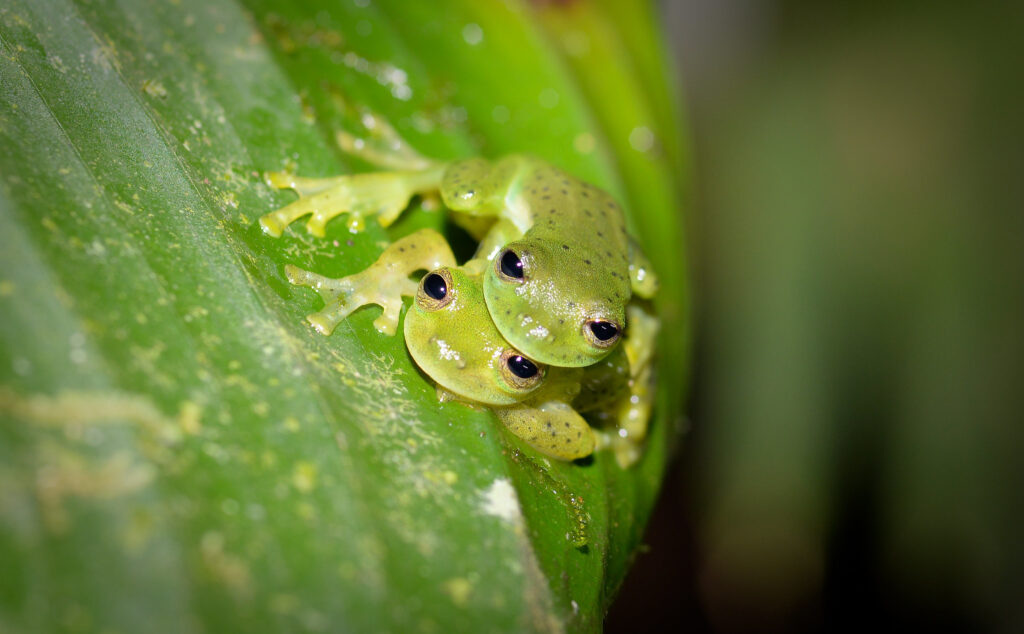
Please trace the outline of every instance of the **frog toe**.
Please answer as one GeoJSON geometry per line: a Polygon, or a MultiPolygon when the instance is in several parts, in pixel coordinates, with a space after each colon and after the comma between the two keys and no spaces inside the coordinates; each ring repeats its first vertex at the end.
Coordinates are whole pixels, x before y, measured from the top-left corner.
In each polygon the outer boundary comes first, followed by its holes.
{"type": "Polygon", "coordinates": [[[274,172],[266,172],[264,175],[264,182],[269,186],[279,189],[295,189],[295,180],[294,175],[283,171],[276,171],[274,172]]]}
{"type": "Polygon", "coordinates": [[[375,329],[382,334],[390,336],[396,333],[402,306],[401,295],[397,295],[393,297],[379,297],[373,301],[383,308],[383,312],[374,322],[375,329]]]}
{"type": "Polygon", "coordinates": [[[319,333],[325,336],[330,335],[339,322],[343,319],[345,315],[339,316],[335,316],[329,311],[320,311],[306,316],[307,322],[319,333]]]}
{"type": "Polygon", "coordinates": [[[281,236],[285,227],[287,226],[287,223],[282,223],[280,219],[273,213],[262,216],[259,220],[259,223],[263,232],[272,237],[276,238],[281,236]]]}
{"type": "Polygon", "coordinates": [[[330,217],[325,214],[314,212],[306,224],[307,232],[315,237],[322,238],[326,236],[326,225],[330,217]]]}
{"type": "Polygon", "coordinates": [[[359,308],[373,304],[381,305],[385,310],[373,324],[380,333],[387,335],[394,335],[397,330],[400,311],[402,305],[401,298],[369,297],[352,290],[339,292],[332,300],[328,301],[323,309],[307,316],[307,320],[320,334],[327,335],[331,334],[338,324],[359,308]]]}

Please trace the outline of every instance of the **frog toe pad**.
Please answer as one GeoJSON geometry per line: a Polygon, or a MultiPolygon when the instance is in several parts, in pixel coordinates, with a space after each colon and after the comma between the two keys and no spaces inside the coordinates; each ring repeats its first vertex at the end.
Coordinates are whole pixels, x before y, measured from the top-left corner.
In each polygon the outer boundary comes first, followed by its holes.
{"type": "Polygon", "coordinates": [[[376,329],[384,335],[394,335],[397,329],[402,303],[401,296],[415,293],[415,283],[405,278],[393,278],[389,280],[382,280],[372,274],[370,270],[338,279],[329,278],[287,264],[285,273],[290,283],[311,288],[319,293],[325,304],[324,308],[307,316],[307,320],[320,334],[329,335],[340,322],[357,309],[366,305],[375,304],[382,307],[383,313],[373,322],[376,329]]]}

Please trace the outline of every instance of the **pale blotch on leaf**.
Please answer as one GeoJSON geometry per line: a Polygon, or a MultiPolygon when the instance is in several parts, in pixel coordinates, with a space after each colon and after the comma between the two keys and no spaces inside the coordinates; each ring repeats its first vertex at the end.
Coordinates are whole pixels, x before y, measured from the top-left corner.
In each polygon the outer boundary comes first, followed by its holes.
{"type": "Polygon", "coordinates": [[[497,517],[509,522],[519,522],[522,517],[518,498],[514,488],[508,478],[498,478],[483,493],[483,500],[482,509],[484,513],[497,517]]]}
{"type": "Polygon", "coordinates": [[[148,95],[155,98],[164,98],[168,95],[166,88],[161,82],[147,79],[142,82],[142,90],[148,95]]]}
{"type": "Polygon", "coordinates": [[[183,401],[181,404],[178,421],[180,427],[183,432],[188,435],[196,435],[200,433],[201,429],[201,409],[199,405],[191,401],[183,401]]]}
{"type": "Polygon", "coordinates": [[[472,585],[469,580],[461,577],[446,580],[443,584],[442,588],[446,594],[450,596],[454,604],[460,607],[467,605],[470,594],[472,590],[472,585]]]}
{"type": "Polygon", "coordinates": [[[307,461],[298,462],[293,472],[292,481],[296,489],[306,494],[315,488],[317,479],[317,469],[315,465],[307,461]]]}
{"type": "Polygon", "coordinates": [[[210,531],[201,536],[200,547],[203,563],[211,575],[222,584],[234,595],[238,597],[248,597],[251,593],[251,575],[248,565],[240,558],[227,552],[223,535],[216,531],[210,531]]]}
{"type": "Polygon", "coordinates": [[[465,42],[471,46],[475,46],[481,43],[484,36],[482,28],[477,23],[469,23],[464,26],[462,30],[462,36],[465,42]]]}

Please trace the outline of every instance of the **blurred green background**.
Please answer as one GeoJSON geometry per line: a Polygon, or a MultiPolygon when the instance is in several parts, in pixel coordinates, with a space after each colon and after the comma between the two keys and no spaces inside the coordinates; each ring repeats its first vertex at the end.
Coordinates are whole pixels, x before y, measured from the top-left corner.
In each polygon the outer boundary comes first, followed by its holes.
{"type": "Polygon", "coordinates": [[[606,623],[611,631],[634,631],[673,624],[695,631],[827,631],[896,626],[958,631],[1019,631],[1024,625],[1024,549],[1020,536],[1024,512],[1021,411],[1024,222],[1021,54],[1024,9],[1020,3],[843,3],[680,0],[663,5],[686,90],[697,177],[693,239],[696,255],[698,339],[691,432],[648,536],[649,554],[641,557],[606,623]]]}

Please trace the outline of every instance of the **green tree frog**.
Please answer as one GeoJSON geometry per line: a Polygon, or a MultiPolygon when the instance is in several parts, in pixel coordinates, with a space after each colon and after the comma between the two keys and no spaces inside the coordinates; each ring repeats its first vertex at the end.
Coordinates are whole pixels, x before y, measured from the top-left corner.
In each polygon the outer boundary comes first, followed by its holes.
{"type": "Polygon", "coordinates": [[[476,158],[436,164],[415,154],[389,129],[378,121],[372,127],[387,132],[374,143],[343,134],[338,137],[345,149],[384,166],[406,169],[323,178],[301,178],[285,173],[268,173],[268,180],[274,187],[295,189],[300,199],[259,219],[265,233],[277,237],[291,222],[309,214],[307,228],[312,234],[323,237],[327,221],[346,212],[350,231],[361,230],[366,216],[375,215],[382,226],[388,226],[406,209],[413,195],[438,192],[455,220],[493,247],[480,253],[490,262],[483,272],[484,299],[494,325],[508,342],[530,358],[549,365],[565,367],[587,367],[609,354],[619,341],[625,327],[626,307],[633,295],[649,299],[657,290],[657,280],[641,250],[628,234],[622,209],[608,193],[536,158],[517,154],[493,161],[476,158]],[[488,237],[488,232],[499,225],[503,241],[488,237]],[[388,147],[404,148],[405,152],[388,154],[388,147]]]}
{"type": "Polygon", "coordinates": [[[549,367],[536,363],[509,345],[494,326],[484,301],[481,275],[488,261],[477,258],[458,268],[444,238],[434,230],[422,229],[391,244],[370,268],[345,278],[332,279],[292,266],[285,267],[289,282],[315,289],[326,303],[323,309],[306,317],[319,332],[327,336],[341,320],[357,308],[369,304],[381,305],[383,312],[374,324],[381,333],[395,334],[402,304],[400,296],[414,296],[414,302],[405,319],[404,338],[408,351],[419,367],[437,383],[439,399],[484,405],[493,409],[510,430],[542,453],[558,459],[570,460],[592,454],[596,442],[594,433],[584,419],[568,404],[580,391],[580,369],[549,367]],[[408,276],[418,270],[428,270],[417,286],[408,276]]]}
{"type": "Polygon", "coordinates": [[[306,317],[321,334],[329,334],[340,320],[362,305],[379,304],[384,310],[375,323],[381,332],[395,334],[402,301],[394,302],[394,293],[415,298],[405,318],[404,338],[408,351],[419,367],[437,383],[439,398],[489,407],[507,428],[537,450],[555,459],[570,460],[589,455],[597,447],[612,446],[621,465],[629,466],[639,454],[650,407],[648,357],[630,356],[637,340],[647,340],[640,348],[649,349],[654,330],[643,329],[644,317],[635,317],[639,335],[600,363],[586,369],[549,366],[531,359],[506,342],[492,321],[484,300],[483,275],[490,262],[479,257],[458,268],[443,236],[426,228],[392,243],[366,271],[336,280],[290,266],[285,270],[291,283],[316,289],[326,303],[323,309],[306,317]],[[591,412],[611,431],[595,432],[577,410],[591,412]],[[417,285],[408,279],[411,272],[429,269],[417,285]],[[634,359],[645,366],[629,366],[634,359]]]}

